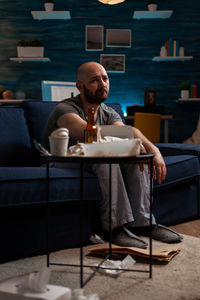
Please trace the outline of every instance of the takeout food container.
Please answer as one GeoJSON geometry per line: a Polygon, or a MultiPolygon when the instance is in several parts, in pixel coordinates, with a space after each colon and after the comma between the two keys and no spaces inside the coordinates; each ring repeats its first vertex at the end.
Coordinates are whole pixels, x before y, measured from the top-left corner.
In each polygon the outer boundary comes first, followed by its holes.
{"type": "Polygon", "coordinates": [[[70,147],[70,151],[72,155],[94,156],[102,156],[100,157],[107,156],[135,156],[140,154],[140,151],[141,141],[138,137],[134,139],[126,139],[118,141],[114,141],[102,143],[93,143],[89,144],[79,143],[77,145],[70,147]]]}

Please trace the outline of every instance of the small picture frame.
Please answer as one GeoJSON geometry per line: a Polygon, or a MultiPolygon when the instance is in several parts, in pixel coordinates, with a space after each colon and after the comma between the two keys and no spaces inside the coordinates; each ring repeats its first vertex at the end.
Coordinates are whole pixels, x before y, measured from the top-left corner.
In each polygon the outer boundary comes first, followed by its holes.
{"type": "Polygon", "coordinates": [[[85,28],[85,50],[92,51],[101,51],[104,49],[104,45],[103,40],[104,40],[103,36],[104,30],[104,26],[100,25],[86,25],[85,28]]]}
{"type": "Polygon", "coordinates": [[[101,54],[100,57],[100,63],[105,69],[108,73],[125,73],[125,55],[123,54],[101,54]]]}
{"type": "Polygon", "coordinates": [[[146,89],[145,92],[145,98],[144,105],[147,106],[155,106],[156,104],[156,90],[152,90],[146,89]]]}
{"type": "Polygon", "coordinates": [[[133,32],[129,29],[107,29],[106,32],[106,47],[125,47],[130,48],[131,46],[131,32],[133,32]]]}

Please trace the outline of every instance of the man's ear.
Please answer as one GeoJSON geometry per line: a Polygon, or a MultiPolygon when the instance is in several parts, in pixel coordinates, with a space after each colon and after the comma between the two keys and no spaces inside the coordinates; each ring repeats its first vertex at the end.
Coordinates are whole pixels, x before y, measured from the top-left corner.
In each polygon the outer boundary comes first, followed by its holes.
{"type": "Polygon", "coordinates": [[[76,82],[76,86],[79,91],[81,91],[82,90],[83,84],[80,82],[76,82]]]}

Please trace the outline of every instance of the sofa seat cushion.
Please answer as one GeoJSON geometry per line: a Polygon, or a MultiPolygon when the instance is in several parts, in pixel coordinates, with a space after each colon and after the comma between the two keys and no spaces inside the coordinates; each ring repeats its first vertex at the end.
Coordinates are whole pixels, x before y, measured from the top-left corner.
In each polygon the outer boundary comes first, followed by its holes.
{"type": "MultiPolygon", "coordinates": [[[[0,167],[0,206],[2,207],[27,205],[38,204],[44,204],[46,200],[46,167],[14,167],[16,168],[9,167],[0,167]]],[[[79,168],[72,167],[74,169],[66,169],[50,168],[50,194],[52,202],[72,202],[80,200],[80,189],[79,168]]],[[[99,200],[101,194],[97,178],[90,173],[84,172],[84,182],[83,186],[84,194],[84,200],[92,201],[99,200]],[[87,189],[89,185],[91,189],[87,189]]]]}
{"type": "Polygon", "coordinates": [[[20,107],[14,107],[4,106],[6,107],[1,107],[0,112],[0,139],[1,143],[0,150],[0,166],[27,166],[33,164],[32,159],[32,155],[31,144],[27,125],[26,120],[24,116],[24,110],[20,107]]]}
{"type": "Polygon", "coordinates": [[[162,155],[166,156],[175,155],[191,155],[198,156],[200,161],[200,145],[196,144],[190,144],[172,143],[159,143],[155,145],[161,150],[162,155]]]}
{"type": "Polygon", "coordinates": [[[197,157],[192,155],[178,155],[174,156],[165,156],[164,159],[166,164],[167,170],[167,175],[165,181],[163,181],[159,186],[155,181],[155,185],[154,188],[157,188],[166,186],[186,181],[187,180],[194,178],[194,177],[199,175],[200,171],[199,170],[199,162],[197,157]]]}

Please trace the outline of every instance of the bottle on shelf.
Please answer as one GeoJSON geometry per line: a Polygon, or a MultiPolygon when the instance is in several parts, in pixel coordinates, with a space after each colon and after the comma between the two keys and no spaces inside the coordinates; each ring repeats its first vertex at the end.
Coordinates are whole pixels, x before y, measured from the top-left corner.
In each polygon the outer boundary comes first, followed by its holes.
{"type": "Polygon", "coordinates": [[[93,107],[88,109],[88,120],[85,132],[85,143],[92,143],[93,141],[97,141],[97,128],[94,121],[94,117],[95,111],[93,107]]]}
{"type": "Polygon", "coordinates": [[[192,96],[193,98],[197,98],[197,86],[198,85],[194,84],[192,86],[192,96]]]}

